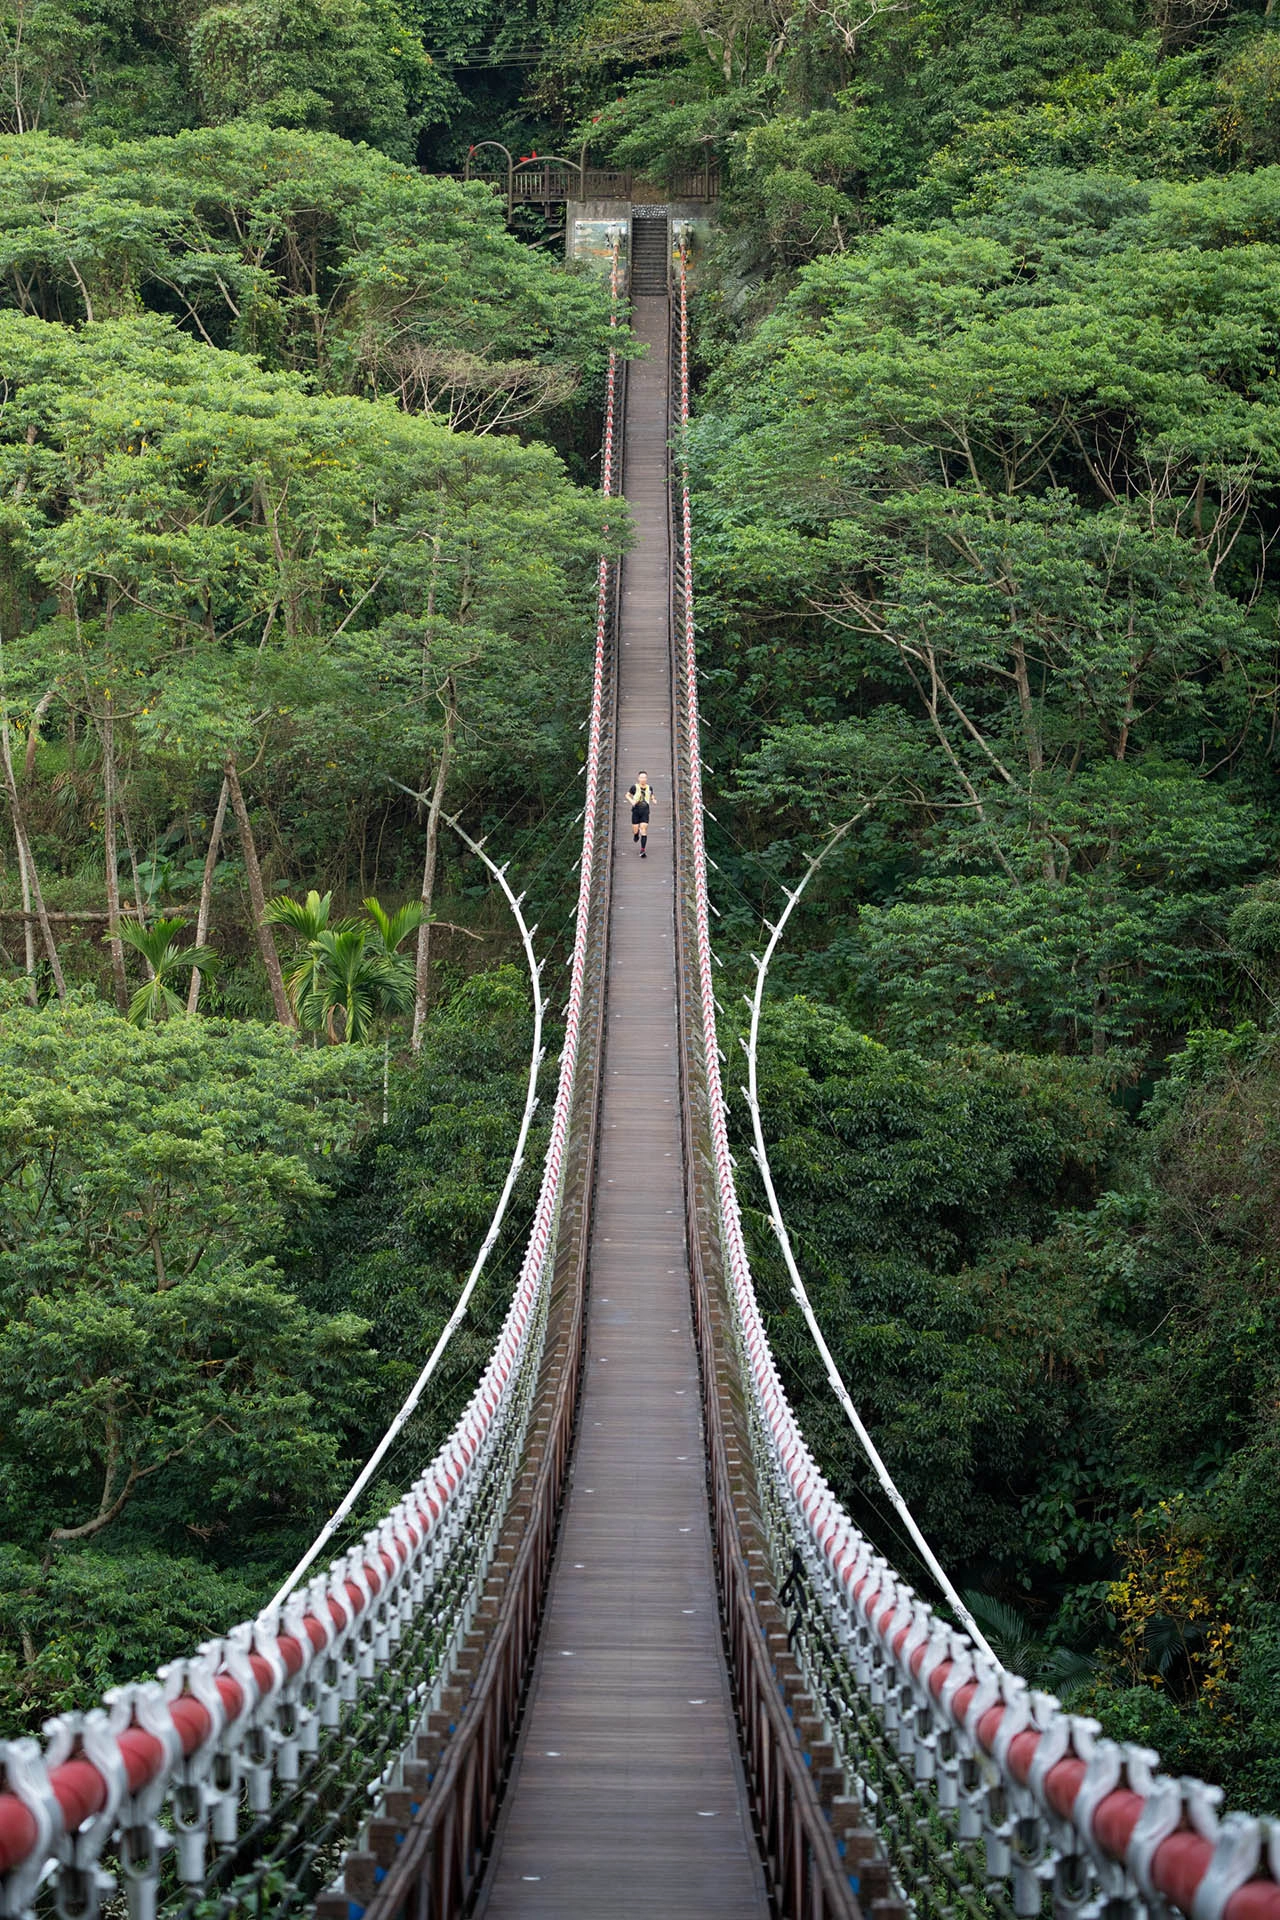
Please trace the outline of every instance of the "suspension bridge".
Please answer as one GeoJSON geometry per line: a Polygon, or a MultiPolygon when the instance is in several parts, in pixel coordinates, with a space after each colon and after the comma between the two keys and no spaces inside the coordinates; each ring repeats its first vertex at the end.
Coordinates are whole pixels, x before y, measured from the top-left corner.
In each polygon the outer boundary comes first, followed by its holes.
{"type": "MultiPolygon", "coordinates": [[[[725,1122],[701,778],[691,519],[680,451],[688,415],[687,253],[683,235],[648,217],[632,257],[631,322],[650,351],[630,367],[610,359],[603,490],[627,494],[637,538],[624,562],[600,561],[575,941],[550,1142],[525,1258],[497,1344],[458,1426],[395,1508],[323,1572],[315,1565],[384,1453],[381,1448],[309,1554],[265,1611],[85,1714],[50,1720],[43,1739],[0,1744],[0,1914],[195,1920],[313,1911],[323,1920],[578,1915],[920,1920],[1094,1920],[1280,1920],[1280,1824],[1222,1810],[1215,1787],[1163,1774],[1153,1752],[1114,1742],[1000,1665],[959,1607],[942,1613],[905,1583],[857,1530],[820,1475],[783,1393],[751,1282],[725,1122]],[[659,798],[645,862],[633,850],[620,793],[643,767],[659,798]]],[[[477,846],[507,894],[529,956],[537,1019],[526,1121],[531,1113],[544,1002],[533,940],[505,871],[477,846]]],[[[760,965],[747,1056],[753,1115],[759,1005],[782,914],[760,965]]],[[[757,1149],[798,1298],[807,1307],[757,1130],[757,1149]]],[[[615,325],[625,310],[620,231],[611,252],[615,325]]],[[[436,1350],[395,1430],[430,1381],[436,1350]]]]}

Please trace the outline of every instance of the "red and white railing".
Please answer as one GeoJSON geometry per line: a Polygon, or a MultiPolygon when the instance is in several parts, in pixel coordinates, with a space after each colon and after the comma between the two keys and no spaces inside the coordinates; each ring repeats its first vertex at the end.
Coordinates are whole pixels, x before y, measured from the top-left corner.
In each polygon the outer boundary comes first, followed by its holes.
{"type": "MultiPolygon", "coordinates": [[[[1086,1916],[1103,1910],[1160,1916],[1172,1906],[1196,1920],[1280,1920],[1280,1822],[1220,1811],[1220,1790],[1160,1774],[1154,1752],[1101,1737],[1097,1723],[1066,1712],[1052,1696],[1035,1691],[922,1601],[860,1533],[820,1472],[792,1413],[775,1364],[752,1280],[735,1184],[718,1050],[702,793],[689,486],[681,447],[679,521],[681,683],[689,764],[687,803],[696,977],[721,1246],[751,1413],[756,1461],[772,1516],[780,1582],[800,1556],[810,1608],[792,1636],[815,1701],[851,1778],[860,1774],[853,1729],[869,1712],[919,1799],[918,1826],[941,1822],[949,1847],[983,1846],[985,1871],[950,1884],[963,1897],[1011,1889],[1014,1914],[1036,1916],[1049,1896],[1057,1913],[1086,1916]]],[[[689,418],[687,247],[681,243],[679,276],[679,418],[682,435],[689,418]]],[[[931,1900],[919,1882],[902,1889],[923,1910],[950,1909],[950,1893],[931,1900]]]]}
{"type": "MultiPolygon", "coordinates": [[[[471,1624],[522,1452],[540,1363],[583,1036],[597,838],[612,828],[603,814],[606,674],[613,563],[601,554],[586,762],[582,852],[563,1046],[548,1147],[526,1252],[506,1318],[481,1380],[448,1439],[402,1500],[352,1549],[297,1591],[305,1559],[268,1610],[164,1669],[156,1680],[113,1689],[99,1709],[46,1722],[45,1738],[0,1742],[0,1915],[19,1920],[48,1898],[60,1915],[89,1920],[122,1878],[132,1920],[151,1920],[161,1905],[189,1906],[220,1861],[219,1910],[234,1912],[241,1881],[266,1889],[268,1867],[287,1882],[295,1869],[290,1844],[307,1836],[302,1791],[319,1755],[356,1808],[347,1828],[353,1832],[368,1802],[347,1726],[380,1686],[397,1713],[425,1716],[440,1699],[452,1652],[471,1624]],[[412,1645],[416,1664],[395,1675],[398,1654],[412,1645]]],[[[602,491],[611,496],[616,482],[618,358],[611,350],[607,380],[602,491]]],[[[528,930],[499,870],[493,869],[511,900],[533,968],[536,1006],[542,1001],[528,930]]],[[[618,326],[620,272],[614,235],[611,328],[618,326]]],[[[531,1094],[501,1206],[509,1195],[532,1111],[531,1094]]],[[[331,1820],[323,1835],[330,1846],[343,1836],[331,1820]]],[[[324,1850],[312,1839],[309,1861],[324,1850]]]]}

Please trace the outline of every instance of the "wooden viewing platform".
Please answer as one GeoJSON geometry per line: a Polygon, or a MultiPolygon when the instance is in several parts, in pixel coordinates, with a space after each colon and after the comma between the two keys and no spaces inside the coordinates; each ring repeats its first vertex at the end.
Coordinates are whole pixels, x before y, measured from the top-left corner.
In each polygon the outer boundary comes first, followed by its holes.
{"type": "Polygon", "coordinates": [[[479,143],[486,151],[484,161],[470,156],[464,169],[439,176],[483,183],[505,200],[509,216],[517,206],[548,206],[568,202],[616,201],[639,204],[714,203],[719,199],[721,182],[718,165],[710,161],[706,165],[680,171],[661,183],[652,181],[630,169],[598,168],[560,156],[528,156],[518,159],[498,141],[479,143]]]}

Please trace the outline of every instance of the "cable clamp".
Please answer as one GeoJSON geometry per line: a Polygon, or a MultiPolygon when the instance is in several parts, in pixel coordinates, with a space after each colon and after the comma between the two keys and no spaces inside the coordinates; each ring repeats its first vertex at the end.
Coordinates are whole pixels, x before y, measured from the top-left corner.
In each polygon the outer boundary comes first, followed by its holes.
{"type": "MultiPolygon", "coordinates": [[[[209,1731],[197,1747],[178,1761],[169,1802],[176,1832],[178,1877],[187,1886],[198,1886],[204,1883],[207,1829],[211,1809],[222,1798],[212,1781],[213,1767],[226,1720],[226,1708],[216,1681],[215,1662],[206,1652],[167,1665],[159,1671],[169,1705],[186,1694],[197,1702],[209,1718],[209,1731]]],[[[311,1652],[311,1642],[304,1630],[301,1636],[304,1646],[304,1663],[311,1652]]]]}
{"type": "Polygon", "coordinates": [[[1218,1819],[1217,1807],[1221,1800],[1221,1791],[1196,1780],[1183,1782],[1187,1809],[1194,1829],[1213,1842],[1214,1851],[1208,1868],[1195,1892],[1191,1907],[1192,1920],[1219,1920],[1230,1897],[1255,1875],[1261,1860],[1263,1834],[1261,1822],[1255,1817],[1234,1811],[1218,1819]]]}
{"type": "Polygon", "coordinates": [[[48,1770],[36,1740],[26,1737],[0,1744],[0,1765],[6,1790],[20,1800],[34,1821],[37,1836],[28,1855],[0,1878],[0,1913],[8,1920],[29,1920],[32,1902],[44,1878],[47,1863],[63,1832],[63,1816],[48,1777],[48,1770]]]}
{"type": "Polygon", "coordinates": [[[156,1680],[108,1690],[104,1695],[112,1731],[117,1737],[135,1724],[159,1743],[162,1751],[161,1764],[153,1778],[123,1799],[118,1816],[120,1865],[126,1882],[130,1920],[154,1920],[157,1902],[161,1854],[174,1843],[174,1836],[156,1817],[168,1796],[182,1756],[180,1735],[170,1713],[164,1689],[156,1680]]]}
{"type": "Polygon", "coordinates": [[[1154,1771],[1156,1756],[1147,1750],[1132,1746],[1127,1749],[1126,1769],[1129,1787],[1143,1797],[1144,1805],[1129,1840],[1125,1855],[1126,1864],[1154,1915],[1169,1913],[1168,1903],[1155,1887],[1152,1874],[1155,1853],[1167,1838],[1182,1825],[1184,1806],[1183,1788],[1177,1780],[1154,1771]]]}
{"type": "Polygon", "coordinates": [[[93,1920],[103,1900],[116,1891],[117,1877],[99,1866],[99,1858],[115,1827],[117,1811],[128,1792],[126,1766],[108,1714],[99,1708],[84,1714],[69,1713],[45,1724],[46,1739],[45,1764],[50,1771],[78,1754],[91,1764],[107,1784],[105,1805],[73,1832],[64,1832],[56,1851],[62,1865],[57,1877],[55,1905],[62,1920],[93,1920]]]}
{"type": "Polygon", "coordinates": [[[1103,1848],[1094,1831],[1094,1817],[1100,1804],[1120,1787],[1124,1769],[1124,1750],[1115,1741],[1093,1734],[1090,1730],[1092,1723],[1077,1722],[1073,1742],[1078,1756],[1085,1761],[1086,1771],[1071,1808],[1071,1822],[1093,1865],[1102,1894],[1107,1901],[1123,1901],[1132,1897],[1136,1889],[1126,1869],[1103,1848]]]}

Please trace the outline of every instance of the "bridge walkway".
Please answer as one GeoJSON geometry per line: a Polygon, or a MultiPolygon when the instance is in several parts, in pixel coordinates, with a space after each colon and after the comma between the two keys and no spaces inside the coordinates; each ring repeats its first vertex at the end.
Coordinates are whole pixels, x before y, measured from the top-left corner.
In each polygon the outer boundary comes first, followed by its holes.
{"type": "Polygon", "coordinates": [[[625,562],[620,639],[616,840],[597,1190],[592,1225],[587,1353],[579,1431],[529,1705],[478,1911],[488,1920],[610,1915],[613,1920],[764,1920],[769,1910],[748,1812],[725,1664],[712,1560],[701,1409],[685,1244],[674,954],[673,777],[668,632],[667,301],[637,299],[633,324],[651,353],[629,369],[623,484],[636,521],[637,545],[625,562]],[[625,790],[643,768],[657,790],[647,859],[633,850],[625,790]]]}

